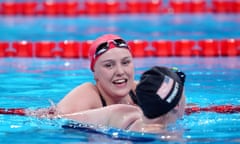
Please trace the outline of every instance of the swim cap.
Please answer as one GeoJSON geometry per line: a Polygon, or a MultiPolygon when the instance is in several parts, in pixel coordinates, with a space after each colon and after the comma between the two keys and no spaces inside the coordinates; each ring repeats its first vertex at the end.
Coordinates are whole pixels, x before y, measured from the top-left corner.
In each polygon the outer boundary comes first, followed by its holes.
{"type": "Polygon", "coordinates": [[[93,72],[94,71],[93,69],[96,62],[100,55],[96,57],[95,56],[96,51],[99,45],[105,42],[108,42],[109,40],[122,39],[120,36],[112,34],[106,34],[98,38],[94,41],[93,42],[90,47],[89,52],[90,68],[93,72]]]}
{"type": "MultiPolygon", "coordinates": [[[[136,88],[136,93],[138,104],[141,108],[142,109],[145,116],[149,118],[155,118],[167,113],[171,110],[177,105],[181,98],[183,90],[184,81],[180,78],[181,76],[172,70],[168,68],[164,67],[155,66],[143,73],[140,79],[140,81],[136,88]]],[[[183,77],[183,74],[185,79],[185,76],[183,72],[181,72],[181,73],[183,77]]]]}

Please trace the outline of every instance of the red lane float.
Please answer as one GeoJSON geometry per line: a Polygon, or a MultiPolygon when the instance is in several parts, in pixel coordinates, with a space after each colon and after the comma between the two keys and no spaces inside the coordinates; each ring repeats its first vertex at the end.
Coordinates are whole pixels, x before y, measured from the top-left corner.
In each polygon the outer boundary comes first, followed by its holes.
{"type": "Polygon", "coordinates": [[[88,0],[90,1],[85,1],[84,4],[85,8],[84,9],[84,13],[85,13],[89,15],[96,15],[101,14],[103,10],[102,11],[103,6],[102,8],[102,3],[94,0],[88,0]]]}
{"type": "Polygon", "coordinates": [[[25,110],[27,109],[21,108],[10,108],[8,109],[4,108],[0,108],[0,114],[5,114],[18,115],[22,115],[22,116],[26,115],[26,114],[25,110]]]}
{"type": "Polygon", "coordinates": [[[213,12],[220,13],[228,13],[233,12],[234,4],[234,2],[230,0],[212,0],[212,6],[213,12]]]}
{"type": "Polygon", "coordinates": [[[9,43],[7,42],[0,42],[0,57],[4,57],[7,56],[6,51],[8,47],[9,49],[9,43]]]}
{"type": "Polygon", "coordinates": [[[26,1],[28,2],[23,2],[21,3],[22,7],[22,14],[25,15],[33,15],[37,14],[37,4],[38,6],[37,2],[33,1],[26,1]]]}
{"type": "Polygon", "coordinates": [[[145,49],[145,57],[150,57],[155,56],[155,50],[153,49],[145,49]]]}
{"type": "Polygon", "coordinates": [[[240,39],[236,39],[237,47],[238,52],[238,56],[240,56],[240,39]]]}
{"type": "Polygon", "coordinates": [[[233,1],[233,12],[236,13],[240,13],[240,0],[237,0],[233,1]]]}
{"type": "Polygon", "coordinates": [[[184,13],[188,11],[188,9],[189,3],[182,0],[170,0],[169,4],[170,6],[170,12],[177,13],[184,13]]]}
{"type": "Polygon", "coordinates": [[[14,15],[18,14],[21,10],[21,8],[19,4],[20,3],[18,3],[11,1],[5,1],[7,2],[2,2],[1,5],[2,11],[1,9],[2,13],[2,14],[7,15],[14,15]]]}
{"type": "Polygon", "coordinates": [[[121,13],[120,4],[120,2],[116,0],[108,0],[104,3],[103,3],[106,15],[107,14],[116,14],[121,13]]]}
{"type": "Polygon", "coordinates": [[[1,6],[0,13],[4,15],[16,15],[20,14],[25,15],[33,15],[42,14],[50,16],[62,15],[71,16],[75,16],[81,14],[95,15],[102,14],[118,14],[127,13],[131,14],[146,13],[158,13],[162,12],[179,13],[203,13],[207,12],[222,13],[240,13],[240,0],[212,0],[208,2],[207,0],[169,0],[166,8],[162,6],[162,0],[147,0],[149,1],[127,0],[123,1],[117,0],[109,0],[105,1],[97,0],[86,0],[82,1],[74,0],[66,1],[46,0],[42,2],[37,2],[32,0],[32,1],[21,2],[17,1],[8,1],[0,2],[1,6]]]}
{"type": "Polygon", "coordinates": [[[155,56],[162,56],[166,57],[167,56],[172,56],[173,54],[173,43],[171,41],[167,40],[156,40],[158,41],[153,41],[152,43],[152,47],[155,48],[155,56]]]}
{"type": "Polygon", "coordinates": [[[63,4],[59,2],[51,1],[44,1],[42,4],[42,10],[41,14],[42,13],[45,15],[51,16],[55,16],[59,14],[63,11],[63,4]]]}
{"type": "Polygon", "coordinates": [[[229,114],[234,113],[238,113],[240,112],[240,108],[239,106],[229,105],[219,105],[217,106],[201,107],[195,106],[186,108],[185,111],[186,114],[188,115],[193,113],[208,112],[224,113],[229,114]]]}
{"type": "Polygon", "coordinates": [[[56,50],[54,54],[54,49],[56,46],[57,45],[53,42],[49,41],[38,41],[40,42],[36,42],[35,44],[35,48],[36,54],[35,52],[36,57],[53,57],[57,55],[61,55],[59,54],[57,53],[61,53],[60,51],[56,52],[56,50]]]}
{"type": "Polygon", "coordinates": [[[204,0],[191,0],[189,4],[190,13],[201,13],[209,11],[207,10],[206,1],[204,0]]]}
{"type": "MultiPolygon", "coordinates": [[[[196,113],[204,112],[208,112],[224,114],[230,114],[239,113],[240,111],[240,106],[238,105],[214,105],[212,106],[204,107],[194,106],[185,108],[185,114],[188,115],[196,113]]],[[[28,109],[26,108],[0,108],[0,114],[13,115],[15,115],[26,116],[27,114],[28,109]]]]}
{"type": "Polygon", "coordinates": [[[35,15],[37,12],[37,8],[36,10],[38,3],[33,1],[24,2],[20,2],[6,1],[7,2],[2,2],[1,5],[2,9],[2,13],[6,15],[15,15],[19,14],[26,15],[35,15]]]}
{"type": "Polygon", "coordinates": [[[59,42],[59,47],[62,48],[62,54],[61,56],[65,58],[79,58],[80,56],[80,52],[79,54],[80,50],[80,42],[74,41],[68,41],[66,40],[62,42],[59,42]]]}
{"type": "MultiPolygon", "coordinates": [[[[206,57],[221,56],[240,56],[240,39],[221,39],[223,40],[205,39],[196,41],[188,39],[182,39],[174,41],[167,40],[163,40],[158,40],[153,41],[139,40],[132,40],[128,41],[129,46],[131,49],[133,57],[142,57],[155,56],[159,57],[164,56],[162,57],[171,56],[183,56],[181,57],[190,56],[202,56],[206,57]]],[[[88,58],[89,49],[91,44],[92,44],[93,40],[89,40],[81,42],[79,41],[64,40],[66,41],[61,41],[57,43],[52,41],[38,41],[34,43],[29,41],[15,41],[11,43],[7,42],[0,42],[0,57],[7,57],[11,56],[24,57],[52,57],[75,58],[88,58]]]]}
{"type": "Polygon", "coordinates": [[[132,41],[128,41],[128,43],[131,49],[133,56],[134,57],[144,57],[145,55],[145,51],[148,45],[148,42],[144,40],[130,40],[132,41]]]}
{"type": "Polygon", "coordinates": [[[238,47],[239,47],[237,43],[237,40],[233,39],[225,39],[227,40],[222,40],[220,46],[220,52],[221,56],[237,56],[238,54],[238,47]]]}
{"type": "Polygon", "coordinates": [[[24,41],[16,41],[14,42],[13,42],[12,46],[16,51],[16,56],[19,57],[32,57],[33,55],[33,46],[32,42],[24,41]]]}
{"type": "Polygon", "coordinates": [[[201,53],[200,51],[201,56],[219,56],[219,44],[217,40],[210,39],[206,39],[204,40],[200,40],[198,43],[198,44],[201,49],[201,53]]]}
{"type": "Polygon", "coordinates": [[[89,54],[88,56],[90,46],[93,42],[93,40],[87,40],[89,41],[82,42],[82,46],[81,53],[83,58],[88,58],[89,54]]]}
{"type": "Polygon", "coordinates": [[[162,0],[152,0],[148,1],[144,4],[146,7],[146,13],[158,13],[162,12],[162,0]]]}
{"type": "Polygon", "coordinates": [[[79,3],[78,1],[68,1],[66,2],[62,2],[63,14],[67,16],[75,16],[79,14],[79,9],[78,11],[79,3]]]}
{"type": "Polygon", "coordinates": [[[126,3],[126,12],[132,14],[142,13],[143,11],[143,3],[138,1],[139,0],[127,0],[126,3]]]}
{"type": "Polygon", "coordinates": [[[195,45],[195,41],[191,40],[188,40],[185,39],[181,40],[177,40],[175,43],[175,56],[193,56],[193,49],[195,45]]]}

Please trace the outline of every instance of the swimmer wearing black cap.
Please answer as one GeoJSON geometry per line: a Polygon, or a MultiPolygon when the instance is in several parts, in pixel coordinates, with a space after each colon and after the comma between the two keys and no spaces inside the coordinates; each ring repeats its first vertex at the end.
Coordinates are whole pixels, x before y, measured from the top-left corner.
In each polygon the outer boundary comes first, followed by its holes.
{"type": "MultiPolygon", "coordinates": [[[[140,123],[149,124],[161,124],[163,127],[169,123],[173,122],[182,117],[184,113],[185,103],[185,96],[183,92],[184,90],[185,74],[176,68],[170,68],[156,66],[143,73],[140,79],[140,81],[136,89],[138,103],[144,114],[144,116],[140,123]]],[[[140,130],[142,124],[133,124],[130,129],[135,130],[140,130]]],[[[150,125],[144,125],[148,127],[152,125],[150,125]]]]}
{"type": "Polygon", "coordinates": [[[144,132],[161,132],[166,125],[173,122],[182,117],[184,113],[185,101],[185,97],[183,93],[185,78],[185,74],[177,69],[171,69],[164,67],[160,67],[156,66],[143,73],[138,84],[136,89],[137,99],[138,104],[140,107],[132,105],[122,104],[118,104],[112,105],[105,107],[91,110],[83,111],[77,113],[65,114],[63,115],[59,114],[58,117],[67,117],[74,120],[85,123],[108,126],[113,127],[120,128],[128,130],[144,132]]]}

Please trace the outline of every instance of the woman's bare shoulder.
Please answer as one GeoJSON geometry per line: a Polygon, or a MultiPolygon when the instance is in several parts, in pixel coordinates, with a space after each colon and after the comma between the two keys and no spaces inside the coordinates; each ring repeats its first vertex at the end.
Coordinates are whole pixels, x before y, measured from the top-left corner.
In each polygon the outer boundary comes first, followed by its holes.
{"type": "Polygon", "coordinates": [[[97,98],[99,94],[95,85],[91,83],[85,83],[76,87],[72,90],[59,102],[57,107],[59,108],[62,113],[66,113],[80,111],[93,108],[98,106],[101,105],[97,98]]]}
{"type": "Polygon", "coordinates": [[[73,93],[77,93],[78,95],[87,94],[91,94],[98,93],[96,86],[92,83],[88,82],[87,82],[85,83],[84,83],[80,85],[79,85],[76,87],[71,91],[70,92],[69,94],[73,93]]]}
{"type": "Polygon", "coordinates": [[[81,90],[85,90],[89,91],[96,90],[96,87],[93,83],[87,82],[85,83],[84,83],[76,87],[76,89],[81,90]]]}

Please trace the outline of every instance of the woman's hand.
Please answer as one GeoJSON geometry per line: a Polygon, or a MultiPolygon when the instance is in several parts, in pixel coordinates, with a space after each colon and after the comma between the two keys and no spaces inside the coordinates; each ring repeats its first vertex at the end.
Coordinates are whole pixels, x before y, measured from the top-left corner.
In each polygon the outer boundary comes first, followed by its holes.
{"type": "Polygon", "coordinates": [[[55,107],[51,107],[47,108],[42,108],[34,110],[29,110],[31,109],[26,110],[26,115],[31,116],[37,117],[40,118],[48,118],[52,119],[56,118],[60,118],[60,116],[55,107]]]}

